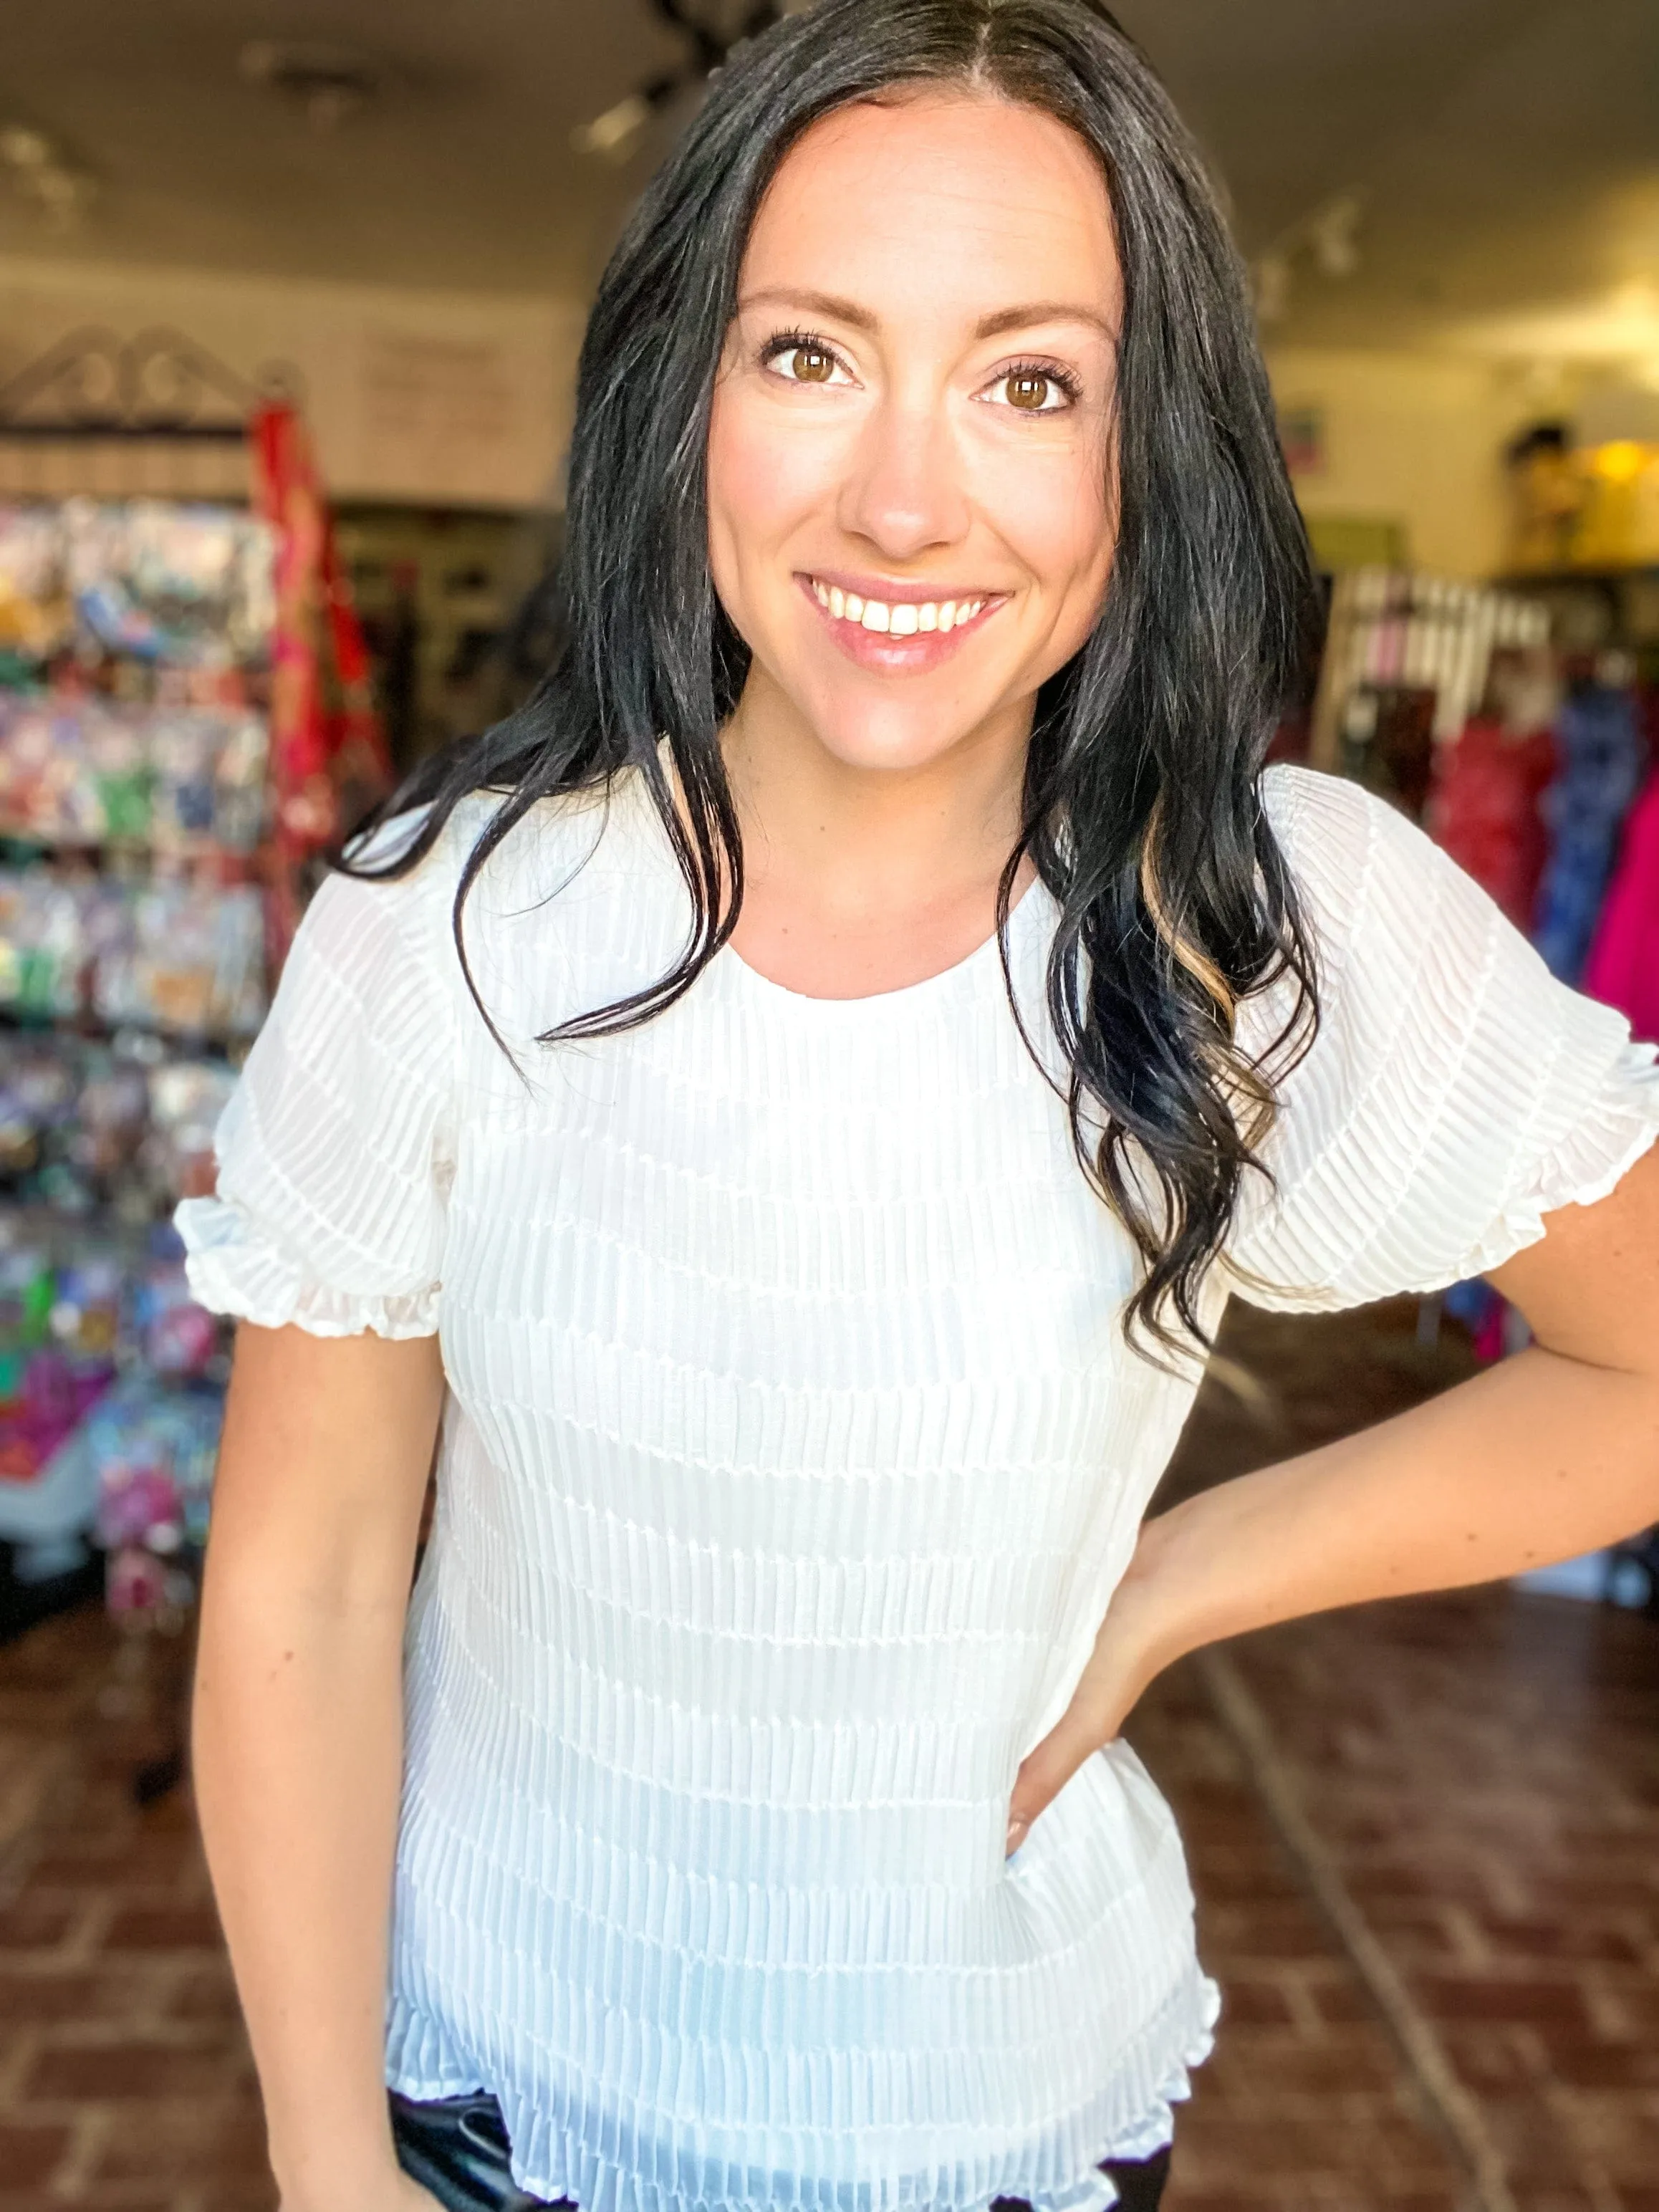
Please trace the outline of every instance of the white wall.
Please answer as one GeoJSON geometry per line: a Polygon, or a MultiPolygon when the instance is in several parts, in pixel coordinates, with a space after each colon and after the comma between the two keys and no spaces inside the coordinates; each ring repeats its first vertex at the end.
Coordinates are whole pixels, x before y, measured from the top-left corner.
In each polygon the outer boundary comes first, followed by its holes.
{"type": "Polygon", "coordinates": [[[0,257],[0,380],[7,380],[79,325],[102,325],[125,338],[156,324],[173,326],[250,380],[269,362],[284,362],[299,371],[327,486],[333,496],[518,507],[562,502],[557,478],[568,432],[583,310],[578,305],[542,300],[76,264],[0,257]]]}
{"type": "MultiPolygon", "coordinates": [[[[560,480],[585,308],[578,302],[0,258],[0,382],[81,325],[100,325],[126,337],[155,325],[171,325],[250,380],[271,361],[298,369],[327,485],[334,497],[518,507],[562,503],[560,480]]],[[[1511,370],[1490,359],[1422,352],[1279,349],[1267,357],[1280,410],[1316,407],[1324,418],[1324,467],[1297,476],[1297,490],[1308,514],[1401,522],[1414,563],[1457,576],[1483,576],[1502,566],[1506,519],[1498,453],[1504,437],[1538,407],[1511,370]]],[[[17,455],[0,453],[0,491],[16,489],[17,455]]],[[[223,457],[163,458],[167,466],[224,467],[223,457]]],[[[41,482],[41,490],[99,487],[41,482]]]]}
{"type": "Polygon", "coordinates": [[[1324,466],[1296,475],[1297,495],[1307,514],[1395,520],[1404,525],[1413,564],[1462,578],[1487,575],[1502,568],[1507,522],[1500,455],[1504,438],[1537,407],[1510,373],[1490,361],[1413,352],[1283,349],[1268,352],[1268,367],[1281,414],[1305,407],[1318,409],[1324,419],[1324,466]]]}

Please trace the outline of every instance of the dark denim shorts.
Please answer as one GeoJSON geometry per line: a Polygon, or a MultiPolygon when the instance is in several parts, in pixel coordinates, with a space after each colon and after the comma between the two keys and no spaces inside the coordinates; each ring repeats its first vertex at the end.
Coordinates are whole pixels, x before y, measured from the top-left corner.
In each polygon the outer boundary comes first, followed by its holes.
{"type": "MultiPolygon", "coordinates": [[[[531,2198],[520,2191],[510,2176],[508,2137],[495,2097],[486,2091],[428,2103],[412,2101],[392,2091],[390,2099],[394,2140],[400,2165],[450,2212],[538,2212],[547,2201],[531,2198]]],[[[1109,2163],[1105,2167],[1120,2191],[1119,2212],[1156,2212],[1170,2171],[1168,2149],[1145,2161],[1109,2163]]],[[[1024,2199],[1007,2197],[995,2199],[991,2212],[1030,2212],[1024,2199]]],[[[569,2199],[555,2200],[558,2212],[577,2212],[569,2199]]]]}

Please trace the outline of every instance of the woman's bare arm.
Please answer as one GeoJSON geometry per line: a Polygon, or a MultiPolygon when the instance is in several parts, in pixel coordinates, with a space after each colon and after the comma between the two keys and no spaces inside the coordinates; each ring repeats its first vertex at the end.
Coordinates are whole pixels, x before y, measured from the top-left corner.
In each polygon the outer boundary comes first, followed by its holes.
{"type": "Polygon", "coordinates": [[[195,1786],[208,1858],[263,2088],[272,2160],[286,2212],[368,2212],[431,2203],[395,2166],[384,2086],[383,2032],[388,1919],[402,1765],[401,1642],[421,1510],[445,1388],[436,1339],[318,1338],[295,1327],[270,1329],[240,1327],[217,1478],[204,1594],[193,1719],[195,1786]]]}
{"type": "Polygon", "coordinates": [[[1489,1580],[1602,1546],[1659,1518],[1659,1148],[1653,1149],[1598,1203],[1563,1207],[1547,1218],[1546,1236],[1490,1276],[1534,1329],[1532,1346],[1448,1393],[1358,1434],[1206,1492],[1148,1522],[1067,1712],[1022,1764],[1011,1801],[1010,1849],[1087,1755],[1113,1737],[1144,1686],[1177,1656],[1212,1641],[1275,1622],[1359,1601],[1489,1580]]]}

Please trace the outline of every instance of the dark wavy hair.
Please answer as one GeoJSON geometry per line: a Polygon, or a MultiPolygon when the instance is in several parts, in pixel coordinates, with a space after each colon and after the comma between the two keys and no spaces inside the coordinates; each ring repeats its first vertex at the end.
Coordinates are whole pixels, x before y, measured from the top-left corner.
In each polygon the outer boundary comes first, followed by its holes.
{"type": "Polygon", "coordinates": [[[567,649],[526,705],[483,735],[422,764],[374,818],[425,803],[430,814],[393,865],[337,863],[361,876],[397,875],[417,864],[469,792],[504,795],[466,860],[454,902],[453,931],[469,984],[461,911],[479,870],[530,807],[550,794],[601,787],[626,768],[643,776],[689,890],[693,920],[684,954],[653,983],[545,1031],[544,1043],[588,1037],[643,1024],[686,994],[732,933],[744,891],[742,843],[719,739],[748,672],[749,653],[716,598],[708,556],[705,465],[711,394],[734,309],[740,262],[760,200],[786,151],[817,120],[849,103],[942,86],[1024,103],[1058,118],[1093,149],[1107,184],[1124,288],[1115,406],[1118,539],[1109,585],[1091,635],[1037,696],[1024,773],[1023,820],[1000,886],[1002,943],[1017,869],[1028,854],[1059,906],[1046,997],[1067,1072],[1061,1082],[1080,1166],[1132,1237],[1142,1265],[1123,1328],[1154,1354],[1203,1341],[1199,1286],[1222,1245],[1273,1103],[1273,1083],[1234,1042],[1239,1000],[1271,981],[1293,984],[1288,1036],[1310,1035],[1317,1009],[1311,955],[1286,866],[1258,801],[1257,776],[1273,728],[1306,662],[1313,592],[1306,541],[1282,462],[1243,272],[1195,147],[1146,60],[1094,0],[823,0],[736,50],[633,215],[599,284],[580,360],[567,510],[567,649]],[[684,804],[678,809],[657,749],[665,735],[684,804]]]}

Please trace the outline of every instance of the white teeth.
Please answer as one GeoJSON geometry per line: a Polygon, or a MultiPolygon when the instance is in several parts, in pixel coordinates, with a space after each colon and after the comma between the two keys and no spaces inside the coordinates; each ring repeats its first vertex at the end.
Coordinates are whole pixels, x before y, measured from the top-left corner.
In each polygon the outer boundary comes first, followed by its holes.
{"type": "Polygon", "coordinates": [[[888,603],[874,599],[868,599],[814,579],[811,586],[819,603],[837,620],[846,620],[874,633],[908,637],[919,632],[946,634],[972,620],[986,605],[984,598],[957,601],[888,603]]]}

